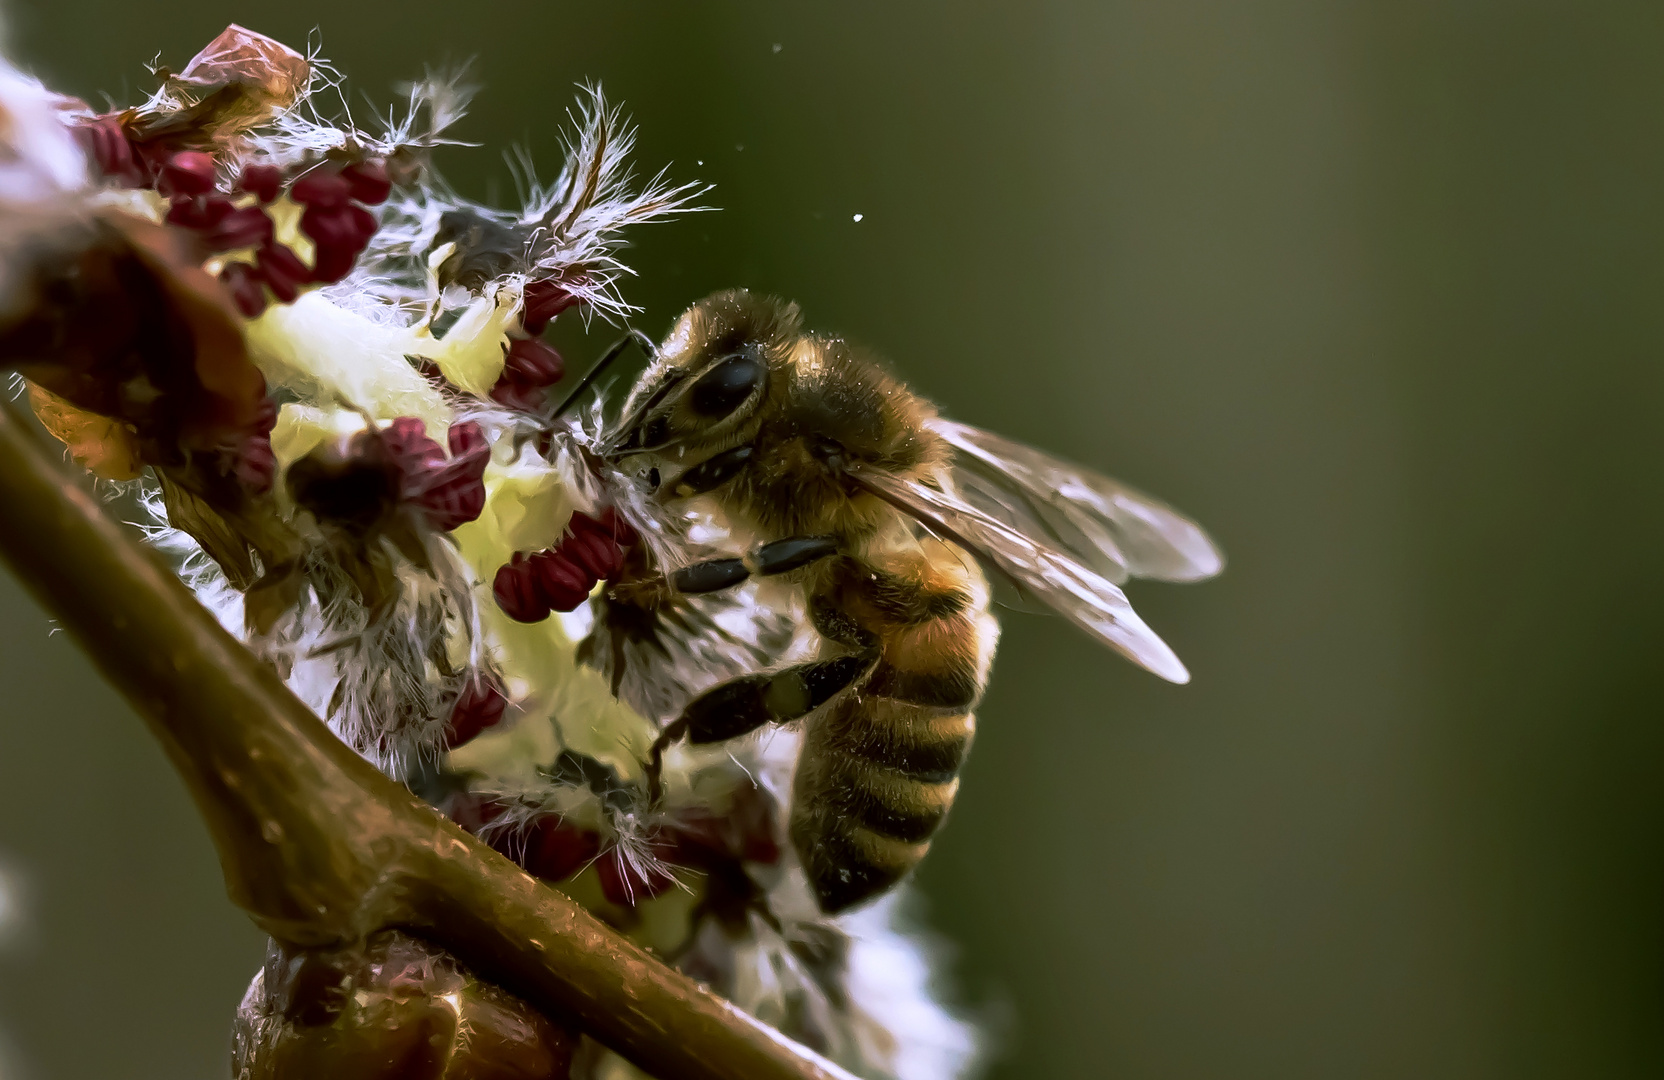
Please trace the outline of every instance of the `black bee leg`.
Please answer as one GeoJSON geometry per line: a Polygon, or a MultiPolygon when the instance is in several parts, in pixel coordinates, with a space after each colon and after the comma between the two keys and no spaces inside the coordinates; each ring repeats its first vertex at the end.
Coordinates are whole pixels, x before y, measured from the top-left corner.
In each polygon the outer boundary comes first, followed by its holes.
{"type": "Polygon", "coordinates": [[[832,537],[792,537],[764,544],[743,557],[718,559],[694,564],[672,573],[670,580],[676,591],[685,594],[709,593],[737,586],[752,576],[769,576],[788,572],[837,553],[839,543],[832,537]]]}
{"type": "Polygon", "coordinates": [[[741,677],[716,686],[691,702],[677,719],[665,728],[652,746],[646,768],[651,801],[658,803],[661,793],[660,778],[664,751],[684,737],[694,744],[710,744],[747,734],[767,724],[789,722],[807,715],[853,683],[870,669],[877,657],[876,647],[858,653],[794,666],[775,673],[741,677]]]}

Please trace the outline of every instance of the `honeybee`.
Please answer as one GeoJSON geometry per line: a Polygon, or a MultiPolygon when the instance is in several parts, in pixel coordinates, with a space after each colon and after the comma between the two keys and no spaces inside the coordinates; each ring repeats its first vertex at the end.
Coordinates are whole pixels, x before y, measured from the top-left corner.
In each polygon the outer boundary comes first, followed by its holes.
{"type": "MultiPolygon", "coordinates": [[[[822,649],[808,662],[728,680],[696,697],[662,729],[647,768],[655,783],[665,750],[682,738],[697,744],[733,739],[770,724],[804,722],[789,833],[823,911],[836,914],[891,887],[923,858],[954,799],[999,632],[981,562],[1065,616],[1097,640],[1165,679],[1182,684],[1189,676],[1175,654],[1136,614],[1118,585],[1131,576],[1181,582],[1210,578],[1222,568],[1221,553],[1198,526],[1162,504],[1110,480],[979,429],[947,420],[869,357],[841,339],[804,331],[797,305],[736,290],[714,294],[683,313],[593,449],[620,473],[645,477],[657,504],[669,508],[696,497],[709,498],[761,540],[744,555],[695,562],[668,573],[661,583],[671,596],[699,596],[778,574],[800,587],[822,649]]],[[[640,582],[613,584],[613,596],[634,595],[640,582]]]]}

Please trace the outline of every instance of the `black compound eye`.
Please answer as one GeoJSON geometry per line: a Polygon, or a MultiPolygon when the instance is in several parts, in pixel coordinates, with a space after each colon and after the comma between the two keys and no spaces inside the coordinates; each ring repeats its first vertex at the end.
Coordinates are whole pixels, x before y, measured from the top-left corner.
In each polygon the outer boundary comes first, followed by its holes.
{"type": "Polygon", "coordinates": [[[761,384],[765,373],[765,366],[759,358],[745,354],[736,354],[721,361],[698,379],[689,392],[688,401],[694,412],[705,418],[719,419],[728,415],[746,401],[761,384]]]}

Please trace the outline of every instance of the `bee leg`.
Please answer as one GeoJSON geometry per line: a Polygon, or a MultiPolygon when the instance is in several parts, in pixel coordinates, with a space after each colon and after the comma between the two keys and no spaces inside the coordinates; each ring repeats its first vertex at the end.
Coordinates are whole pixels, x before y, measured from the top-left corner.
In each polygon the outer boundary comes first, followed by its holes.
{"type": "Polygon", "coordinates": [[[679,592],[685,594],[709,593],[737,586],[752,576],[769,576],[788,572],[837,553],[838,541],[831,537],[792,537],[764,544],[743,557],[711,560],[684,567],[671,575],[671,584],[679,592]]]}
{"type": "Polygon", "coordinates": [[[708,744],[738,737],[771,723],[787,723],[807,715],[868,672],[878,657],[875,645],[851,655],[797,665],[774,673],[741,677],[716,686],[691,702],[677,719],[665,728],[652,746],[646,768],[651,801],[657,803],[662,795],[660,780],[664,751],[684,737],[694,744],[708,744]]]}

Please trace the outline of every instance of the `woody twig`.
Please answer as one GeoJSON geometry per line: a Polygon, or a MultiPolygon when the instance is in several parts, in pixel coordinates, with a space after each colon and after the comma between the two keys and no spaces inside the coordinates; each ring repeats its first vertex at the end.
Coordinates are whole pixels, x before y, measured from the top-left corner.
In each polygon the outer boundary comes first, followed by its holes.
{"type": "Polygon", "coordinates": [[[852,1080],[851,1074],[775,1032],[667,966],[436,813],[351,751],[271,671],[229,635],[156,557],[136,544],[58,464],[25,423],[8,410],[0,410],[0,555],[147,721],[189,787],[218,849],[231,900],[277,940],[303,949],[350,943],[384,928],[400,928],[451,951],[464,964],[562,1023],[571,1023],[655,1076],[701,1080],[852,1080]]]}

